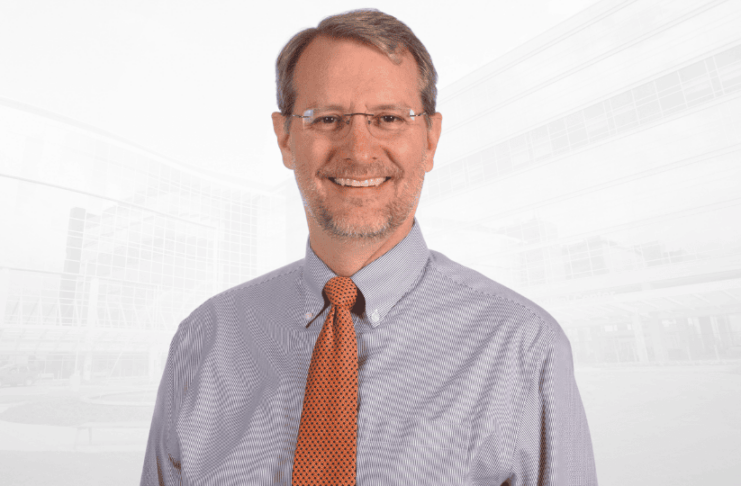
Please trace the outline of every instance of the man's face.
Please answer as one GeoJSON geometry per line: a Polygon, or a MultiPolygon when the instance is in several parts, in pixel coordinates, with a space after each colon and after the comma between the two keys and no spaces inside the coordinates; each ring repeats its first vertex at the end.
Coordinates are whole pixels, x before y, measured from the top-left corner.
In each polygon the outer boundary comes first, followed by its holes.
{"type": "MultiPolygon", "coordinates": [[[[343,137],[330,137],[305,128],[301,119],[294,118],[288,133],[282,132],[283,117],[273,116],[285,165],[294,171],[307,213],[325,232],[339,239],[353,238],[369,242],[386,239],[395,229],[414,216],[425,173],[432,169],[434,152],[439,138],[441,115],[433,116],[433,128],[429,131],[424,117],[418,117],[403,134],[380,139],[371,135],[366,116],[353,116],[343,137]],[[333,179],[353,179],[359,181],[379,178],[387,179],[378,186],[355,187],[338,185],[333,179]]],[[[395,64],[383,53],[375,48],[350,40],[334,40],[318,37],[304,50],[297,64],[293,81],[298,96],[292,114],[302,114],[306,109],[333,106],[339,107],[341,113],[377,113],[378,107],[386,105],[411,108],[416,113],[422,113],[423,108],[419,91],[419,77],[416,62],[408,52],[403,55],[401,64],[395,64]]]]}

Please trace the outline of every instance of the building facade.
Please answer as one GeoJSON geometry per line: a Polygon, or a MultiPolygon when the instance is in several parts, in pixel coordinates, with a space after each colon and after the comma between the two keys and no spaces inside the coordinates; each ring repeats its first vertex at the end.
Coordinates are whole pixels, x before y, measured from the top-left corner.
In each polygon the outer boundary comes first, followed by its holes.
{"type": "Polygon", "coordinates": [[[146,376],[159,381],[171,338],[180,321],[210,296],[283,264],[285,253],[285,196],[249,181],[220,175],[182,165],[96,129],[31,107],[7,100],[0,102],[0,192],[3,235],[0,239],[0,362],[31,363],[49,378],[67,378],[77,371],[82,381],[119,376],[146,376]]]}
{"type": "Polygon", "coordinates": [[[638,363],[734,359],[741,357],[741,127],[741,3],[729,1],[604,0],[441,91],[438,110],[444,115],[444,128],[434,170],[427,175],[419,215],[429,235],[430,246],[533,299],[556,317],[569,335],[577,364],[638,363]]]}

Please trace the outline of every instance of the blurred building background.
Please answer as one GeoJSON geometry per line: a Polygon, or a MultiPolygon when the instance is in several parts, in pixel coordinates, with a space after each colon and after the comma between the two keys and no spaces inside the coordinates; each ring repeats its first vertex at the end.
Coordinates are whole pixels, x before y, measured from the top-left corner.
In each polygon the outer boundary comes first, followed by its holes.
{"type": "Polygon", "coordinates": [[[172,335],[183,318],[212,295],[278,267],[285,260],[285,197],[256,183],[184,166],[88,126],[4,99],[0,105],[0,362],[31,364],[48,378],[65,379],[77,372],[81,380],[147,376],[155,382],[160,379],[172,335]]]}
{"type": "MultiPolygon", "coordinates": [[[[570,337],[577,365],[718,361],[741,357],[741,117],[741,3],[733,1],[604,0],[440,91],[438,110],[444,115],[443,132],[434,170],[428,174],[418,214],[428,246],[531,298],[556,317],[570,337]]],[[[306,221],[294,179],[271,186],[180,164],[89,126],[10,100],[0,100],[0,363],[32,364],[48,378],[91,380],[133,376],[159,381],[172,335],[182,319],[212,295],[305,256],[306,221]]]]}
{"type": "Polygon", "coordinates": [[[568,333],[577,364],[679,362],[741,358],[741,97],[741,3],[730,1],[614,1],[603,1],[441,91],[438,110],[443,114],[443,134],[434,169],[428,176],[418,214],[431,247],[524,294],[553,314],[568,333]]]}

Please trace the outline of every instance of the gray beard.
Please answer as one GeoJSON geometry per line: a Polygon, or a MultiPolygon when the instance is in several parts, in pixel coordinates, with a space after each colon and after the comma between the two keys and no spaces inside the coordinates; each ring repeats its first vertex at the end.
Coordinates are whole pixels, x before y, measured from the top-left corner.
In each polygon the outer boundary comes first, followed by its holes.
{"type": "Polygon", "coordinates": [[[356,228],[352,226],[342,218],[334,218],[322,204],[317,209],[314,218],[323,230],[336,239],[347,241],[348,240],[354,240],[362,244],[370,244],[387,239],[387,237],[403,223],[412,208],[404,206],[400,201],[395,201],[390,205],[383,209],[384,213],[383,217],[384,221],[380,228],[373,229],[365,227],[356,228]]]}
{"type": "MultiPolygon", "coordinates": [[[[415,178],[406,182],[401,192],[406,192],[410,183],[417,187],[415,197],[407,204],[397,199],[382,209],[384,222],[380,228],[359,227],[352,225],[342,217],[336,217],[332,215],[325,205],[320,202],[314,207],[309,203],[310,199],[303,192],[297,176],[297,180],[303,203],[311,216],[323,230],[333,238],[342,241],[351,241],[362,246],[369,246],[385,240],[398,228],[402,225],[413,210],[421,195],[425,172],[422,168],[425,158],[420,163],[420,168],[415,178]]],[[[307,189],[312,193],[312,189],[307,189]]]]}

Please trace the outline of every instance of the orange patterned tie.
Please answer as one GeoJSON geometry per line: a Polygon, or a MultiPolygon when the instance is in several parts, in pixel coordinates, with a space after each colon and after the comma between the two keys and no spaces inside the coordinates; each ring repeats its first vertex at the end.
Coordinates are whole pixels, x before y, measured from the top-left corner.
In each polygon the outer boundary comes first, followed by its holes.
{"type": "Polygon", "coordinates": [[[292,479],[293,486],[354,486],[356,477],[357,393],[358,389],[357,370],[357,342],[350,310],[356,302],[357,288],[349,277],[333,277],[325,286],[324,290],[331,304],[326,320],[315,345],[309,369],[298,436],[292,479]]]}

